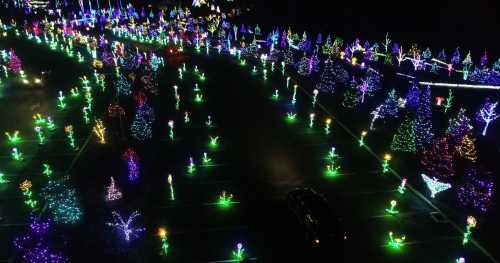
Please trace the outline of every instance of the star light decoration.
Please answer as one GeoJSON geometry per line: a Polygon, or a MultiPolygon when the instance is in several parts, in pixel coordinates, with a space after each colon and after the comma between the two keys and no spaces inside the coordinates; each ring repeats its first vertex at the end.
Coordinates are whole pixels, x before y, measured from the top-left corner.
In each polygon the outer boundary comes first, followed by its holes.
{"type": "Polygon", "coordinates": [[[451,184],[438,181],[438,179],[429,177],[424,174],[421,174],[422,179],[423,179],[431,193],[431,198],[435,198],[435,195],[452,187],[451,184]]]}
{"type": "Polygon", "coordinates": [[[127,243],[139,237],[139,234],[145,231],[145,228],[141,227],[133,227],[134,219],[141,215],[138,211],[135,211],[131,214],[129,216],[127,220],[124,220],[122,216],[117,212],[112,210],[113,222],[108,222],[107,225],[114,228],[118,231],[121,232],[123,238],[127,243]]]}

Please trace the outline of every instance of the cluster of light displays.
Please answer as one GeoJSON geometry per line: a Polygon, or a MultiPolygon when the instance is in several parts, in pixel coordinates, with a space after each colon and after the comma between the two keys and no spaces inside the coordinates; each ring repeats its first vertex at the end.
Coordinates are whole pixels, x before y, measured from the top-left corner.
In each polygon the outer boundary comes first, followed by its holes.
{"type": "MultiPolygon", "coordinates": [[[[422,54],[416,46],[407,51],[397,43],[392,43],[386,36],[385,51],[381,50],[378,44],[371,46],[367,42],[362,46],[358,41],[345,45],[340,38],[333,41],[329,36],[324,44],[320,34],[315,42],[310,41],[305,32],[302,39],[283,30],[280,49],[274,50],[279,41],[279,32],[272,32],[266,41],[271,47],[269,53],[259,54],[260,44],[256,45],[256,37],[261,35],[258,25],[253,32],[242,25],[239,31],[237,26],[233,29],[235,41],[238,34],[254,33],[254,42],[248,45],[242,40],[242,49],[231,47],[232,32],[224,30],[231,28],[226,20],[220,30],[217,23],[208,19],[207,28],[213,38],[218,29],[221,40],[228,34],[227,47],[223,41],[214,46],[208,34],[193,41],[197,53],[205,48],[207,56],[214,47],[220,53],[225,50],[236,57],[243,67],[248,62],[240,56],[261,57],[262,67],[253,66],[252,73],[261,75],[266,80],[269,73],[274,72],[278,56],[284,55],[281,64],[282,73],[285,77],[285,65],[296,65],[301,76],[310,76],[322,69],[319,82],[313,89],[312,108],[309,118],[309,127],[313,129],[316,115],[314,109],[318,102],[319,91],[334,92],[336,88],[348,84],[350,78],[348,72],[331,58],[344,60],[350,66],[366,70],[366,77],[357,76],[352,78],[350,88],[344,94],[343,107],[352,108],[366,102],[378,88],[379,74],[369,65],[370,61],[376,62],[380,57],[385,60],[380,63],[393,64],[396,60],[399,67],[409,60],[415,71],[445,69],[451,78],[451,72],[462,72],[464,79],[484,78],[490,70],[486,68],[486,58],[481,58],[480,66],[473,70],[470,55],[461,63],[457,48],[449,64],[443,51],[434,59],[428,47],[422,54]],[[295,53],[303,53],[302,58],[296,64],[295,53]],[[321,51],[327,58],[323,65],[319,57],[321,51]],[[354,56],[355,52],[362,54],[363,59],[354,56]],[[272,64],[268,73],[267,61],[272,64]],[[464,68],[459,70],[460,63],[464,68]]],[[[448,132],[446,138],[439,138],[430,144],[433,137],[430,110],[430,88],[422,92],[415,81],[405,98],[398,99],[394,89],[388,95],[384,103],[375,108],[371,113],[370,131],[375,129],[375,121],[397,116],[402,110],[404,120],[394,136],[391,146],[391,150],[415,153],[424,153],[422,164],[430,175],[439,178],[453,176],[452,158],[454,154],[468,161],[476,162],[477,155],[470,124],[459,123],[448,132]]],[[[163,59],[153,54],[139,51],[137,47],[128,46],[125,53],[125,43],[114,42],[113,51],[105,50],[101,52],[97,47],[106,47],[107,41],[103,35],[96,45],[86,43],[88,54],[92,56],[92,66],[114,65],[116,73],[115,88],[119,96],[129,96],[133,93],[132,86],[135,82],[135,73],[125,74],[135,70],[142,70],[142,65],[155,72],[164,64],[163,59]]],[[[154,36],[144,34],[154,27],[148,23],[138,26],[131,18],[129,25],[117,26],[112,29],[113,33],[140,42],[165,46],[173,40],[176,52],[183,51],[184,35],[177,35],[172,28],[166,37],[161,34],[154,36]]],[[[466,184],[458,190],[459,198],[464,205],[478,207],[481,211],[491,199],[493,186],[492,181],[467,178],[466,184]]],[[[152,125],[154,121],[154,110],[145,103],[145,99],[140,99],[131,128],[131,133],[134,138],[141,141],[152,138],[152,125]]],[[[44,34],[44,40],[52,49],[61,51],[72,57],[75,53],[79,63],[86,61],[81,52],[73,49],[72,33],[81,34],[64,24],[64,34],[44,34]]],[[[125,221],[117,212],[113,212],[114,223],[107,223],[122,233],[125,241],[131,241],[144,229],[132,227],[134,219],[139,215],[136,211],[125,221]]],[[[485,135],[489,125],[497,118],[495,102],[484,105],[477,116],[485,135]]],[[[433,177],[422,176],[433,197],[452,186],[433,177]]],[[[136,180],[139,176],[138,155],[133,152],[125,155],[130,180],[136,180]]],[[[339,172],[339,157],[334,148],[331,149],[325,171],[326,176],[337,176],[339,172]]],[[[87,105],[82,110],[85,123],[92,123],[92,95],[85,76],[83,80],[87,105]]],[[[19,59],[12,50],[7,56],[9,70],[20,75],[22,79],[26,79],[19,59]]],[[[105,200],[117,200],[122,196],[112,176],[105,200]]],[[[390,231],[388,246],[399,251],[404,245],[405,235],[396,237],[390,231]]],[[[161,243],[162,255],[167,255],[169,247],[166,228],[159,228],[158,233],[161,243]]],[[[449,89],[448,97],[440,99],[438,105],[448,112],[453,108],[453,92],[449,89]]],[[[97,122],[92,130],[101,143],[105,143],[105,126],[97,122]]],[[[46,137],[45,124],[41,123],[35,127],[39,143],[44,144],[46,137]]],[[[231,204],[232,195],[224,191],[219,198],[217,205],[226,207],[231,204]]],[[[243,245],[239,242],[233,252],[235,262],[245,259],[243,245]]],[[[205,99],[196,82],[194,90],[194,103],[202,103],[205,99]]],[[[391,156],[386,154],[382,162],[382,173],[391,172],[390,162],[391,156]]],[[[394,215],[399,213],[396,200],[390,200],[390,207],[385,210],[388,214],[394,215]]],[[[59,109],[67,109],[66,98],[61,90],[57,99],[59,109]]],[[[167,181],[170,191],[170,200],[175,200],[172,175],[168,175],[167,181]]],[[[212,151],[218,147],[218,137],[211,137],[207,148],[212,151]]],[[[139,18],[132,5],[127,5],[126,16],[139,18]]],[[[188,173],[195,174],[196,166],[193,157],[189,158],[188,173]]],[[[200,161],[203,166],[211,164],[212,160],[205,151],[200,161]]],[[[361,148],[367,146],[365,139],[367,132],[363,131],[357,142],[361,148]]],[[[295,112],[287,112],[286,121],[292,123],[298,121],[295,112]]],[[[26,31],[27,36],[41,43],[40,33],[26,31]]],[[[196,65],[194,71],[198,80],[205,81],[205,75],[196,65]]],[[[168,122],[170,140],[174,140],[174,120],[168,122]]],[[[71,147],[77,148],[73,133],[66,130],[71,147]]],[[[22,153],[16,148],[12,148],[12,158],[22,160],[22,153]]],[[[405,193],[407,180],[403,178],[397,190],[401,194],[405,193]]],[[[331,119],[327,118],[324,124],[324,133],[330,134],[331,119]]],[[[175,109],[180,110],[180,97],[175,86],[175,109]]],[[[298,85],[294,85],[290,104],[295,105],[298,85]]],[[[14,145],[18,144],[17,134],[8,134],[9,142],[14,145]]],[[[173,9],[170,16],[184,17],[183,10],[173,9]]],[[[163,33],[164,16],[161,10],[158,30],[163,33]]],[[[122,14],[109,13],[109,19],[120,21],[122,14]]],[[[124,116],[126,112],[116,104],[116,116],[124,116]]],[[[43,174],[50,178],[52,171],[45,163],[43,174]]],[[[79,97],[81,92],[75,87],[68,96],[79,97]]],[[[104,79],[95,71],[96,82],[101,81],[104,92],[104,79]]],[[[185,62],[178,71],[181,80],[186,69],[185,62]]],[[[280,98],[279,90],[275,88],[272,98],[276,100],[280,98]]],[[[492,71],[498,72],[500,68],[500,59],[493,67],[492,71]]],[[[148,84],[144,82],[144,91],[150,93],[151,83],[148,84]]],[[[190,122],[189,114],[186,110],[184,117],[185,124],[190,122]]],[[[211,117],[207,116],[206,127],[212,127],[211,117]]],[[[291,77],[286,77],[286,86],[289,91],[291,77]]],[[[207,2],[196,0],[193,5],[199,6],[207,2]]],[[[94,19],[95,13],[90,6],[89,15],[94,19]]],[[[155,16],[151,11],[149,17],[152,21],[155,16]]],[[[6,181],[0,172],[0,182],[6,181]]],[[[82,14],[86,13],[81,0],[82,14]]],[[[147,17],[143,9],[140,17],[147,17]]],[[[83,42],[87,42],[86,36],[81,38],[83,42]]],[[[192,24],[188,21],[187,32],[192,24]]],[[[40,121],[51,121],[49,117],[40,121]]],[[[456,261],[463,263],[464,258],[456,261]]],[[[470,237],[469,225],[467,231],[470,237]]],[[[104,17],[106,13],[101,10],[104,17]]]]}

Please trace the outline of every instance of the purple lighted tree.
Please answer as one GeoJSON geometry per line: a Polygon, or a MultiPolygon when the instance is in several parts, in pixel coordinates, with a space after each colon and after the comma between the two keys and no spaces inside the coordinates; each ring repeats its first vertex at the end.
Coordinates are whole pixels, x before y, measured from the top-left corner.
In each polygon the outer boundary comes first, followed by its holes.
{"type": "Polygon", "coordinates": [[[484,69],[487,67],[488,59],[486,50],[485,49],[483,56],[481,57],[479,66],[484,69]]]}
{"type": "Polygon", "coordinates": [[[472,168],[468,171],[465,184],[458,189],[457,192],[458,199],[463,206],[472,208],[480,212],[484,213],[488,211],[491,207],[493,202],[494,188],[494,182],[492,176],[488,174],[478,175],[476,169],[472,168]]]}
{"type": "Polygon", "coordinates": [[[21,61],[17,56],[14,51],[14,50],[11,49],[9,52],[9,56],[8,65],[9,70],[17,74],[22,70],[22,65],[21,61]]]}
{"type": "Polygon", "coordinates": [[[421,94],[419,89],[417,85],[414,83],[413,83],[407,94],[406,99],[406,107],[411,110],[416,110],[419,106],[420,102],[420,98],[421,94]]]}
{"type": "Polygon", "coordinates": [[[451,62],[454,66],[458,65],[460,62],[460,55],[459,48],[457,47],[454,52],[452,57],[451,62]]]}
{"type": "Polygon", "coordinates": [[[450,142],[452,146],[454,146],[461,142],[463,137],[468,133],[472,131],[472,127],[470,118],[466,115],[466,110],[463,108],[461,108],[455,117],[450,118],[448,127],[446,131],[447,136],[450,137],[450,142]]]}
{"type": "Polygon", "coordinates": [[[416,145],[418,150],[421,151],[430,143],[434,135],[432,132],[432,123],[431,100],[431,90],[429,86],[422,92],[420,100],[421,101],[417,109],[415,119],[415,125],[416,145]]]}
{"type": "Polygon", "coordinates": [[[15,248],[20,253],[24,262],[33,263],[58,263],[69,262],[68,258],[64,256],[62,252],[55,250],[51,245],[49,236],[51,229],[51,222],[48,220],[44,220],[34,215],[30,217],[30,221],[28,225],[28,231],[23,235],[16,237],[13,242],[15,248]]]}
{"type": "Polygon", "coordinates": [[[497,119],[499,116],[496,112],[496,108],[498,104],[498,101],[494,103],[490,102],[488,98],[479,111],[476,116],[476,120],[481,124],[484,125],[482,133],[483,136],[485,136],[487,132],[488,126],[489,128],[490,123],[497,119]]]}
{"type": "Polygon", "coordinates": [[[287,35],[285,30],[284,29],[281,36],[281,40],[280,45],[281,49],[285,49],[287,46],[287,35]]]}

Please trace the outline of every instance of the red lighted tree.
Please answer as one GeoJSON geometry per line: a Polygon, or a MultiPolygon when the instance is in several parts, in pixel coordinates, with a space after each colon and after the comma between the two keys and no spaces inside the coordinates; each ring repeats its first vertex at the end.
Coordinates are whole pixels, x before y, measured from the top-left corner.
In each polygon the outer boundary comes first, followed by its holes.
{"type": "Polygon", "coordinates": [[[450,177],[454,175],[453,164],[453,153],[449,146],[449,139],[446,135],[445,137],[435,138],[425,151],[421,160],[421,163],[428,173],[433,176],[444,177],[450,177]]]}

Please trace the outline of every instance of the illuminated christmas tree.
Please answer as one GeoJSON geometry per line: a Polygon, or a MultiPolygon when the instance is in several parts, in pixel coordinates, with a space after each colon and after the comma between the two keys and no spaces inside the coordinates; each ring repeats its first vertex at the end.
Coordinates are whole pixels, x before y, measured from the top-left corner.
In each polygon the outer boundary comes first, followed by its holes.
{"type": "Polygon", "coordinates": [[[418,87],[415,83],[413,83],[407,94],[406,99],[406,107],[410,110],[416,110],[419,106],[421,93],[418,87]]]}
{"type": "Polygon", "coordinates": [[[474,162],[477,160],[477,155],[475,145],[475,140],[471,132],[470,132],[465,135],[460,143],[456,147],[456,152],[459,156],[463,158],[471,161],[474,162]]]}
{"type": "Polygon", "coordinates": [[[493,64],[493,69],[492,67],[493,71],[495,71],[500,72],[500,58],[493,64]]]}
{"type": "Polygon", "coordinates": [[[129,83],[127,79],[124,75],[120,73],[115,83],[115,87],[118,94],[121,95],[127,96],[132,94],[131,84],[129,83]]]}
{"type": "Polygon", "coordinates": [[[17,56],[14,51],[14,50],[11,49],[9,52],[9,58],[8,65],[8,69],[14,73],[19,74],[22,69],[22,66],[21,61],[17,56]]]}
{"type": "Polygon", "coordinates": [[[75,189],[69,186],[65,178],[60,180],[50,180],[45,188],[43,189],[42,194],[46,201],[55,221],[56,222],[66,224],[74,224],[79,222],[82,215],[82,212],[77,198],[75,189]]]}
{"type": "Polygon", "coordinates": [[[458,46],[455,50],[451,59],[451,63],[455,66],[459,64],[461,59],[460,58],[460,54],[458,46]]]}
{"type": "Polygon", "coordinates": [[[450,138],[450,143],[452,147],[460,143],[466,134],[472,131],[473,126],[471,124],[471,120],[466,114],[466,110],[463,108],[461,108],[455,117],[450,117],[448,127],[446,131],[446,135],[450,138]]]}
{"type": "Polygon", "coordinates": [[[331,56],[332,54],[333,49],[333,45],[331,39],[331,37],[332,36],[328,35],[325,43],[323,44],[322,49],[322,53],[327,56],[331,56]]]}
{"type": "Polygon", "coordinates": [[[387,116],[393,117],[397,117],[399,111],[398,100],[395,89],[392,89],[388,94],[381,109],[381,113],[380,114],[383,118],[387,116]]]}
{"type": "Polygon", "coordinates": [[[416,112],[415,122],[415,126],[416,144],[418,150],[421,151],[430,143],[434,135],[432,132],[432,127],[431,96],[431,90],[428,85],[424,92],[422,92],[419,105],[416,112]]]}
{"type": "Polygon", "coordinates": [[[368,70],[366,73],[366,80],[368,87],[368,94],[369,96],[373,96],[374,93],[380,90],[380,76],[376,71],[372,70],[368,70]]]}
{"type": "Polygon", "coordinates": [[[416,149],[416,143],[415,126],[415,122],[413,121],[407,116],[398,129],[393,137],[391,145],[391,149],[394,151],[399,151],[415,153],[416,149]]]}
{"type": "Polygon", "coordinates": [[[344,93],[344,98],[342,102],[342,105],[347,108],[353,108],[359,104],[359,98],[360,100],[359,91],[355,88],[357,87],[357,83],[354,78],[351,81],[350,85],[351,87],[347,89],[346,90],[344,93]]]}
{"type": "Polygon", "coordinates": [[[446,53],[444,49],[443,49],[438,53],[437,58],[437,59],[443,62],[447,62],[446,61],[447,58],[446,53]]]}
{"type": "Polygon", "coordinates": [[[349,81],[349,74],[344,68],[341,63],[339,63],[333,62],[333,71],[335,82],[338,85],[346,85],[349,81]]]}
{"type": "Polygon", "coordinates": [[[311,41],[309,41],[307,35],[305,31],[304,32],[301,40],[298,44],[299,49],[304,52],[306,53],[310,51],[311,47],[311,41]]]}
{"type": "Polygon", "coordinates": [[[432,142],[424,152],[421,161],[422,166],[433,176],[444,177],[449,177],[454,176],[452,151],[449,146],[449,138],[446,136],[438,138],[435,138],[432,142]]]}
{"type": "Polygon", "coordinates": [[[21,255],[23,262],[32,263],[62,263],[69,262],[68,258],[60,251],[57,251],[50,242],[50,238],[52,230],[51,229],[52,222],[50,220],[46,220],[38,216],[32,215],[29,222],[27,232],[20,236],[16,237],[13,241],[14,246],[21,255]]]}
{"type": "Polygon", "coordinates": [[[427,60],[430,60],[432,57],[432,53],[429,47],[427,47],[422,54],[423,58],[427,60]]]}
{"type": "Polygon", "coordinates": [[[152,138],[152,124],[155,119],[155,115],[153,110],[146,102],[144,93],[142,96],[138,94],[138,104],[134,120],[130,128],[131,134],[134,138],[140,141],[148,140],[152,138]]]}
{"type": "Polygon", "coordinates": [[[319,66],[319,59],[316,53],[314,53],[309,59],[306,55],[306,53],[304,53],[304,55],[299,63],[297,73],[303,76],[308,76],[315,72],[319,70],[318,64],[319,66]]]}
{"type": "Polygon", "coordinates": [[[286,65],[294,65],[295,63],[295,56],[293,52],[289,47],[284,54],[284,61],[286,65]]]}
{"type": "Polygon", "coordinates": [[[463,206],[472,208],[480,212],[484,213],[488,211],[493,205],[494,190],[494,182],[492,176],[489,174],[484,174],[478,175],[477,171],[473,168],[470,168],[466,176],[466,180],[465,184],[458,189],[457,192],[458,199],[463,206]]]}
{"type": "Polygon", "coordinates": [[[321,74],[319,82],[316,85],[316,89],[320,90],[318,91],[333,93],[335,90],[335,75],[332,60],[328,59],[325,62],[323,70],[321,74]]]}
{"type": "Polygon", "coordinates": [[[486,50],[485,50],[482,57],[481,57],[479,65],[482,69],[485,69],[487,67],[488,63],[488,59],[486,50]]]}

